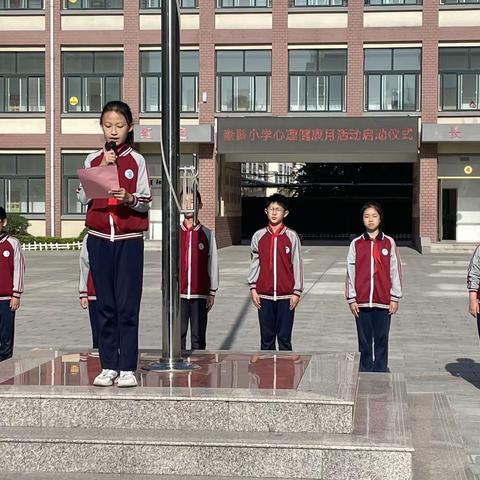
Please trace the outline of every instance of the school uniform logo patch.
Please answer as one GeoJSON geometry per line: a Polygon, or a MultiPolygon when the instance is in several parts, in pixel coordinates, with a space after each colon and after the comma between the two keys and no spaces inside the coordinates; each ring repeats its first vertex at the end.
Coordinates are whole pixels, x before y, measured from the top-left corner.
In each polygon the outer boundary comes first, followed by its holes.
{"type": "Polygon", "coordinates": [[[288,254],[290,253],[290,249],[289,246],[285,246],[285,253],[288,254]]]}
{"type": "Polygon", "coordinates": [[[129,169],[127,169],[124,174],[126,178],[130,180],[133,179],[134,175],[134,174],[133,170],[129,169]]]}
{"type": "Polygon", "coordinates": [[[198,245],[198,249],[202,251],[203,251],[205,247],[203,243],[199,243],[198,245]]]}
{"type": "Polygon", "coordinates": [[[388,251],[385,247],[383,250],[382,248],[382,254],[385,256],[387,256],[389,252],[388,251]]]}
{"type": "Polygon", "coordinates": [[[6,251],[3,252],[3,256],[6,258],[8,258],[10,256],[10,252],[6,250],[6,251]]]}

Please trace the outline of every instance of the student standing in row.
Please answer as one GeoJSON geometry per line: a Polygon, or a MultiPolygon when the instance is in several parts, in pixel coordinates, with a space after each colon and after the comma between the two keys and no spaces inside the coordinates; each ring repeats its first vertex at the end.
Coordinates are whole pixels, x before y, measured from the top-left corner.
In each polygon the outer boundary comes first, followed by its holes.
{"type": "Polygon", "coordinates": [[[276,350],[277,341],[279,350],[292,350],[291,340],[295,309],[300,299],[303,289],[303,265],[300,240],[296,232],[285,226],[283,221],[289,215],[287,200],[283,195],[275,194],[267,199],[265,213],[268,219],[268,226],[257,231],[252,237],[251,246],[251,265],[248,279],[252,300],[258,311],[262,350],[276,350]]]}
{"type": "Polygon", "coordinates": [[[401,263],[397,248],[393,239],[382,232],[383,212],[379,204],[371,201],[362,207],[361,213],[365,229],[365,233],[351,242],[347,259],[347,272],[345,293],[350,309],[356,320],[359,348],[361,354],[360,365],[360,371],[367,372],[388,372],[388,344],[391,316],[397,312],[399,299],[402,295],[402,280],[401,263]]]}
{"type": "Polygon", "coordinates": [[[15,315],[20,306],[20,298],[23,291],[24,269],[24,258],[20,242],[5,231],[7,224],[6,212],[4,208],[0,206],[0,362],[12,357],[14,344],[14,327],[15,315]]]}
{"type": "Polygon", "coordinates": [[[480,286],[480,246],[477,246],[471,259],[469,264],[467,276],[467,288],[469,292],[469,312],[477,321],[477,330],[480,337],[480,315],[479,310],[480,286]]]}
{"type": "Polygon", "coordinates": [[[90,270],[90,265],[87,245],[88,235],[85,235],[80,252],[80,259],[79,294],[80,304],[83,309],[88,309],[89,316],[92,334],[92,345],[94,349],[98,349],[98,326],[97,303],[96,295],[92,277],[90,270]]]}
{"type": "Polygon", "coordinates": [[[78,194],[80,202],[88,206],[86,221],[89,233],[87,243],[91,272],[96,293],[99,330],[99,353],[102,370],[93,383],[97,386],[110,386],[116,381],[119,387],[137,387],[136,371],[138,359],[138,329],[140,305],[142,292],[144,253],[143,232],[148,230],[148,211],[152,201],[145,159],[132,148],[133,132],[133,120],[130,107],[123,102],[114,101],[106,104],[101,114],[100,121],[106,143],[104,148],[87,156],[85,168],[108,165],[117,169],[120,187],[110,192],[112,196],[108,199],[89,199],[80,185],[78,194]],[[113,151],[106,148],[110,142],[116,143],[113,151]]]}
{"type": "MultiPolygon", "coordinates": [[[[189,324],[191,335],[191,350],[206,350],[206,334],[208,313],[214,305],[215,297],[219,282],[218,261],[218,255],[215,237],[211,230],[199,223],[194,225],[194,213],[186,213],[180,228],[180,275],[181,319],[182,324],[181,339],[181,349],[186,350],[186,341],[189,324]]],[[[197,200],[198,210],[202,208],[201,195],[197,191],[197,200]]]]}

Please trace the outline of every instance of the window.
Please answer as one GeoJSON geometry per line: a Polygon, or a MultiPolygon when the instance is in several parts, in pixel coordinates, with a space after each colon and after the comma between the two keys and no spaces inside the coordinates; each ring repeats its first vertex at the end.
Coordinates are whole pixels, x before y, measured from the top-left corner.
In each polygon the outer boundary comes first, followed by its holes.
{"type": "Polygon", "coordinates": [[[123,63],[123,52],[63,52],[63,83],[64,111],[69,113],[80,112],[101,112],[103,105],[109,101],[122,99],[123,63]]]}
{"type": "Polygon", "coordinates": [[[43,9],[43,0],[0,0],[0,10],[15,10],[32,9],[36,9],[38,10],[43,9]]]}
{"type": "Polygon", "coordinates": [[[270,8],[272,5],[272,0],[217,0],[217,8],[262,8],[260,7],[266,8],[270,8]]]}
{"type": "Polygon", "coordinates": [[[270,112],[271,57],[271,51],[265,50],[231,51],[217,51],[216,56],[217,80],[217,112],[270,112]]]}
{"type": "Polygon", "coordinates": [[[104,9],[123,9],[123,0],[64,0],[64,9],[73,10],[88,9],[92,10],[93,9],[103,10],[104,9]]]}
{"type": "Polygon", "coordinates": [[[26,155],[0,155],[0,203],[5,206],[6,211],[10,213],[33,214],[45,213],[45,157],[42,155],[26,155]]]}
{"type": "Polygon", "coordinates": [[[364,55],[365,87],[365,110],[370,111],[419,111],[420,72],[421,68],[421,48],[382,49],[366,49],[364,55]]]}
{"type": "MultiPolygon", "coordinates": [[[[143,9],[160,9],[161,7],[161,0],[140,0],[140,8],[143,9]]],[[[198,0],[180,0],[179,3],[180,4],[180,8],[198,8],[198,0]]]]}
{"type": "Polygon", "coordinates": [[[44,52],[0,52],[0,112],[45,112],[45,101],[44,52]]]}
{"type": "MultiPolygon", "coordinates": [[[[161,99],[160,95],[161,83],[161,51],[143,51],[141,54],[141,112],[161,112],[161,99]]],[[[198,93],[199,51],[181,51],[180,57],[181,107],[181,113],[197,113],[198,93]]]]}
{"type": "Polygon", "coordinates": [[[347,6],[347,0],[290,0],[288,5],[292,8],[297,7],[326,7],[333,6],[338,7],[347,6]]]}
{"type": "Polygon", "coordinates": [[[79,181],[77,173],[77,169],[83,168],[87,154],[62,154],[62,214],[83,214],[86,210],[87,207],[83,205],[78,201],[77,194],[77,189],[79,185],[79,181]]]}
{"type": "Polygon", "coordinates": [[[365,5],[368,6],[386,6],[407,5],[422,5],[422,0],[365,0],[365,5]]]}
{"type": "Polygon", "coordinates": [[[439,48],[439,80],[440,84],[439,101],[439,109],[447,111],[475,110],[479,110],[480,94],[480,47],[474,48],[439,48]]]}
{"type": "Polygon", "coordinates": [[[347,51],[343,49],[336,50],[289,50],[289,109],[294,112],[315,111],[345,111],[345,83],[347,59],[347,51]]]}
{"type": "Polygon", "coordinates": [[[476,4],[480,3],[480,0],[440,0],[440,3],[444,5],[448,5],[465,4],[476,4]]]}

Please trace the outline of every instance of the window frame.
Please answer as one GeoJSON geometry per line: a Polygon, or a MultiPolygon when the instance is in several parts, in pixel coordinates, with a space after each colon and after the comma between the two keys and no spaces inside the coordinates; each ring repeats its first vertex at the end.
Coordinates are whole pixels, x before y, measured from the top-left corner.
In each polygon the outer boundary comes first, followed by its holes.
{"type": "MultiPolygon", "coordinates": [[[[142,0],[139,0],[139,6],[140,10],[161,10],[161,0],[157,0],[158,6],[154,6],[150,7],[146,6],[142,6],[142,0]]],[[[195,6],[194,7],[188,6],[184,6],[184,0],[179,0],[180,4],[180,8],[185,9],[198,9],[198,1],[200,0],[194,0],[195,4],[195,6]]]]}
{"type": "Polygon", "coordinates": [[[332,3],[336,0],[328,0],[328,4],[326,5],[310,4],[311,1],[312,3],[317,0],[305,0],[307,1],[307,5],[296,5],[297,0],[289,0],[289,8],[344,8],[348,6],[348,0],[340,0],[341,4],[340,5],[332,3]]]}
{"type": "Polygon", "coordinates": [[[240,0],[231,0],[235,4],[225,6],[223,3],[229,0],[216,0],[216,9],[226,10],[243,9],[259,9],[264,8],[271,9],[273,0],[249,0],[254,3],[254,5],[234,5],[240,0]],[[266,1],[267,5],[257,5],[257,2],[261,1],[266,1]]]}
{"type": "Polygon", "coordinates": [[[380,3],[372,3],[372,0],[364,0],[364,6],[369,7],[389,7],[387,8],[394,7],[392,8],[399,7],[408,7],[423,6],[423,0],[414,0],[413,2],[408,0],[396,0],[398,3],[388,3],[392,0],[380,0],[380,3]]]}
{"type": "Polygon", "coordinates": [[[41,0],[41,7],[30,7],[30,4],[31,0],[22,0],[22,2],[24,2],[29,6],[21,7],[2,7],[0,4],[0,11],[21,11],[30,10],[39,11],[44,10],[44,0],[41,0]]]}
{"type": "MultiPolygon", "coordinates": [[[[119,0],[123,3],[121,7],[106,7],[108,6],[102,7],[88,7],[84,6],[88,0],[78,0],[76,1],[82,5],[75,7],[69,7],[69,0],[63,0],[62,5],[62,10],[69,11],[85,11],[83,10],[92,11],[106,11],[104,10],[111,11],[123,11],[125,6],[125,0],[119,0]]],[[[104,0],[105,4],[108,0],[104,0]]]]}
{"type": "Polygon", "coordinates": [[[215,55],[216,89],[216,113],[271,113],[271,90],[272,66],[271,49],[240,50],[216,50],[215,55]],[[266,110],[258,110],[255,108],[252,110],[237,110],[234,108],[235,102],[235,91],[234,86],[235,78],[252,78],[254,83],[253,105],[256,105],[257,91],[256,86],[257,78],[260,77],[266,77],[266,110]],[[246,61],[246,52],[252,52],[254,51],[270,52],[270,70],[258,72],[245,71],[246,61]],[[218,53],[227,51],[230,52],[242,52],[242,72],[236,72],[232,71],[224,72],[218,72],[218,53]],[[232,108],[231,110],[221,110],[222,88],[222,78],[231,76],[232,92],[231,102],[232,108]]]}
{"type": "Polygon", "coordinates": [[[314,51],[317,55],[317,65],[319,65],[320,54],[327,51],[340,50],[345,52],[345,71],[335,70],[328,71],[326,70],[322,71],[317,68],[317,71],[308,71],[290,70],[290,52],[300,51],[295,49],[290,49],[288,53],[289,58],[288,59],[289,64],[288,71],[288,107],[290,113],[300,113],[335,112],[342,113],[346,112],[346,84],[348,68],[348,54],[347,49],[301,49],[301,51],[314,51]],[[307,83],[309,77],[316,77],[314,78],[324,77],[327,79],[325,92],[327,93],[325,101],[326,109],[322,110],[308,110],[308,94],[307,83]],[[304,100],[305,110],[292,110],[291,91],[291,77],[305,77],[305,93],[304,100]],[[341,104],[340,110],[332,110],[329,108],[330,100],[330,77],[334,77],[338,76],[342,77],[341,104]]]}
{"type": "MultiPolygon", "coordinates": [[[[89,73],[75,72],[77,73],[65,73],[64,68],[64,53],[75,53],[73,52],[67,51],[62,53],[62,57],[61,61],[62,67],[62,114],[71,115],[82,114],[101,113],[102,106],[106,103],[105,98],[105,91],[106,93],[105,83],[107,79],[114,78],[119,80],[120,89],[118,99],[121,99],[123,94],[124,68],[124,64],[123,64],[121,73],[109,73],[105,72],[97,73],[93,72],[89,73]],[[84,78],[96,78],[101,80],[101,89],[102,105],[99,110],[84,110],[84,78]],[[68,86],[68,79],[75,78],[80,79],[80,91],[79,102],[82,109],[73,111],[69,110],[69,105],[68,101],[71,97],[68,86]]],[[[76,53],[88,53],[92,55],[92,68],[95,69],[96,59],[95,57],[97,53],[117,53],[121,54],[122,62],[124,62],[124,52],[112,50],[113,51],[97,51],[94,50],[78,52],[76,53]]]]}
{"type": "Polygon", "coordinates": [[[390,60],[391,70],[385,70],[381,69],[375,70],[366,70],[365,66],[366,56],[365,54],[367,50],[377,50],[375,49],[364,48],[364,59],[363,63],[364,75],[364,111],[367,112],[419,112],[421,109],[421,94],[420,90],[421,86],[422,58],[423,52],[421,47],[389,48],[381,48],[390,51],[390,60]],[[415,75],[415,108],[414,110],[402,108],[403,109],[383,109],[383,77],[388,76],[389,75],[396,75],[402,77],[402,83],[401,102],[399,94],[399,104],[404,104],[404,93],[403,89],[404,83],[404,79],[406,75],[415,75]],[[394,69],[394,52],[397,50],[404,50],[406,49],[415,49],[420,50],[420,67],[418,70],[408,69],[394,69]],[[380,104],[380,109],[370,109],[369,106],[370,101],[369,84],[369,76],[380,76],[380,90],[379,94],[380,104]]]}

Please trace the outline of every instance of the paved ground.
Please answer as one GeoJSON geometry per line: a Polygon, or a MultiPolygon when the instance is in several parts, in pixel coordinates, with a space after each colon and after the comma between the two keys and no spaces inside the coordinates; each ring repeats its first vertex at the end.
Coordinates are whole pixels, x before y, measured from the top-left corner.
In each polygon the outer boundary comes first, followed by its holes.
{"type": "MultiPolygon", "coordinates": [[[[448,254],[423,256],[408,248],[401,248],[401,254],[404,265],[404,297],[398,314],[392,322],[390,354],[391,371],[404,373],[409,393],[447,392],[463,437],[472,472],[480,476],[480,347],[475,321],[468,315],[465,279],[469,256],[465,254],[448,254]]],[[[27,254],[26,292],[17,319],[16,344],[19,349],[37,346],[89,346],[88,316],[79,307],[77,297],[77,254],[73,252],[37,252],[27,254]]],[[[346,247],[304,247],[306,293],[298,308],[295,323],[293,341],[295,350],[338,351],[357,350],[355,324],[343,299],[346,247]]],[[[208,335],[208,349],[258,349],[259,339],[256,311],[250,303],[246,279],[249,261],[249,247],[231,247],[220,251],[221,285],[216,304],[210,316],[208,335]]],[[[160,252],[147,252],[140,332],[141,347],[159,347],[161,327],[160,252]]]]}

